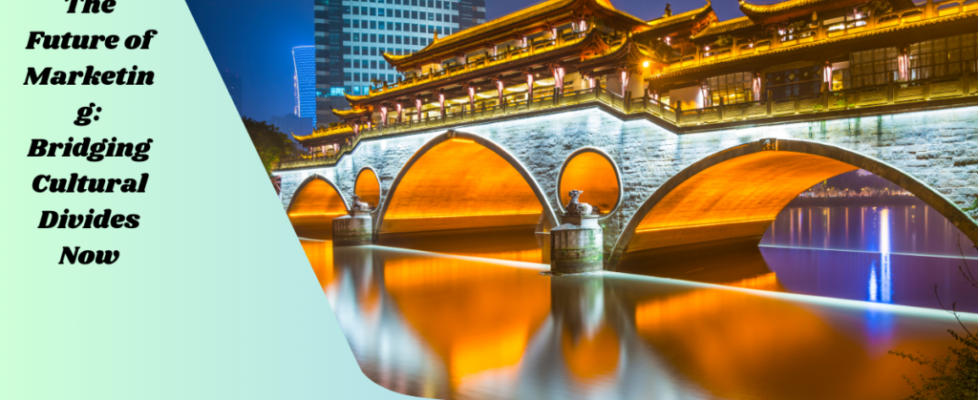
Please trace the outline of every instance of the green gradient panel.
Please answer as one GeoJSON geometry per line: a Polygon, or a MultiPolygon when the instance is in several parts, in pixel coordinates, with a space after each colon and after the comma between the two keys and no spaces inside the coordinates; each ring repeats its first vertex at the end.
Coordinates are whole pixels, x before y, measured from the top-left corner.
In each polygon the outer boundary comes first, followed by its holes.
{"type": "Polygon", "coordinates": [[[0,159],[4,172],[0,226],[0,321],[0,399],[38,398],[266,398],[404,398],[374,384],[362,374],[256,154],[187,7],[183,0],[120,0],[113,15],[68,15],[63,0],[7,2],[0,22],[3,132],[0,136],[0,159]],[[26,158],[31,137],[64,142],[68,136],[115,137],[130,143],[154,139],[149,161],[138,164],[126,158],[111,158],[95,164],[80,158],[26,158]],[[28,66],[80,71],[89,65],[105,71],[135,66],[156,72],[155,86],[22,86],[28,66]],[[98,177],[137,178],[141,172],[151,174],[146,194],[35,194],[31,189],[32,178],[42,173],[65,177],[72,172],[98,177]],[[142,35],[148,28],[160,31],[148,50],[24,50],[31,30],[53,33],[142,35]],[[142,215],[136,230],[37,230],[41,211],[66,209],[79,213],[110,208],[116,213],[142,215]],[[121,259],[114,265],[58,265],[62,246],[121,250],[121,259]],[[72,125],[77,108],[92,102],[102,107],[101,120],[86,128],[72,125]]]}

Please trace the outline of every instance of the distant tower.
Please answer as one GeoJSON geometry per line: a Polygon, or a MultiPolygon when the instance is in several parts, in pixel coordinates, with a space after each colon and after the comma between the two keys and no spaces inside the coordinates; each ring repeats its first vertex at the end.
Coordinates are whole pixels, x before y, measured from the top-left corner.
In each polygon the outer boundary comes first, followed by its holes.
{"type": "Polygon", "coordinates": [[[296,101],[295,114],[301,118],[311,118],[314,127],[316,123],[316,73],[315,50],[315,46],[299,46],[293,48],[293,55],[295,71],[294,81],[296,101]]]}
{"type": "Polygon", "coordinates": [[[313,0],[317,80],[315,88],[318,102],[317,126],[340,121],[330,110],[350,108],[343,94],[367,95],[374,80],[395,83],[402,75],[383,58],[383,53],[406,55],[420,50],[428,45],[436,32],[439,38],[444,38],[461,30],[485,22],[485,0],[392,0],[372,2],[363,1],[313,0]]]}
{"type": "Polygon", "coordinates": [[[243,107],[242,98],[243,94],[242,85],[242,80],[238,75],[226,70],[220,72],[224,82],[236,108],[239,114],[242,115],[242,105],[243,107]]]}
{"type": "Polygon", "coordinates": [[[486,22],[486,0],[460,0],[458,5],[459,13],[459,29],[461,30],[482,24],[486,22]]]}

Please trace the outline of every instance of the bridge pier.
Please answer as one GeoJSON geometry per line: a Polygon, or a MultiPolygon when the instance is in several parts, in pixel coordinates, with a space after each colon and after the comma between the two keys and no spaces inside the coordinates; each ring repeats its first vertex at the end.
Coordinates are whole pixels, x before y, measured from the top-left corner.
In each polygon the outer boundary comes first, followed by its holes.
{"type": "Polygon", "coordinates": [[[367,245],[372,244],[372,219],[370,215],[370,210],[365,210],[355,209],[350,211],[350,215],[335,218],[332,222],[332,227],[333,247],[339,247],[367,245]]]}
{"type": "Polygon", "coordinates": [[[551,273],[558,275],[584,273],[603,270],[603,246],[602,229],[598,224],[598,215],[582,215],[576,216],[566,215],[561,218],[562,224],[550,231],[551,241],[551,273]]]}

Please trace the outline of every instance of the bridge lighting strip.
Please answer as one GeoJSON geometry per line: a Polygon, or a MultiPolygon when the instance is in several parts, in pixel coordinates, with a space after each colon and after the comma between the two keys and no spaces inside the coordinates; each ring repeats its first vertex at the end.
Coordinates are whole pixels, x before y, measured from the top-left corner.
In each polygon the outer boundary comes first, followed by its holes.
{"type": "MultiPolygon", "coordinates": [[[[449,258],[493,264],[524,269],[529,269],[541,271],[547,271],[551,268],[549,264],[504,260],[488,258],[456,255],[401,248],[376,245],[357,246],[360,247],[378,250],[419,255],[442,258],[449,258]]],[[[327,240],[306,238],[300,236],[298,240],[302,241],[323,243],[332,242],[331,240],[327,240]]]]}
{"type": "MultiPolygon", "coordinates": [[[[847,309],[881,311],[899,315],[944,320],[955,324],[955,328],[958,328],[951,313],[943,310],[912,306],[872,302],[784,292],[779,292],[759,289],[743,288],[710,283],[698,282],[678,279],[664,278],[633,274],[629,274],[609,271],[603,271],[602,274],[630,279],[651,281],[656,283],[691,287],[696,288],[713,289],[740,292],[751,295],[798,303],[806,303],[830,307],[847,309]]],[[[958,312],[962,322],[978,323],[978,314],[967,312],[958,312]]]]}
{"type": "MultiPolygon", "coordinates": [[[[832,251],[839,252],[863,253],[872,254],[883,254],[877,251],[842,249],[835,249],[811,247],[800,247],[777,245],[769,245],[761,244],[757,247],[762,247],[783,249],[806,250],[832,251]]],[[[888,252],[887,254],[903,256],[925,257],[938,258],[943,258],[960,259],[962,255],[951,255],[929,254],[912,253],[888,252]]],[[[970,260],[978,260],[978,256],[964,256],[965,259],[970,260]]]]}

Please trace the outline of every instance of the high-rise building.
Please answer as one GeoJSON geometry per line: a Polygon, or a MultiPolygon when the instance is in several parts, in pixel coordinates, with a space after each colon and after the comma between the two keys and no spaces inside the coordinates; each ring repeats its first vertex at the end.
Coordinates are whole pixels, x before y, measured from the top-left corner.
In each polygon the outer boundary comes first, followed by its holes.
{"type": "Polygon", "coordinates": [[[486,0],[460,0],[458,5],[459,15],[459,29],[461,30],[485,23],[486,21],[486,0]]]}
{"type": "Polygon", "coordinates": [[[317,127],[338,120],[329,109],[345,109],[349,107],[343,94],[359,95],[367,93],[370,86],[380,85],[384,82],[395,83],[401,75],[383,59],[383,52],[398,55],[410,54],[427,46],[437,33],[439,37],[447,36],[467,27],[485,22],[485,0],[315,0],[315,43],[317,118],[317,127]]]}
{"type": "Polygon", "coordinates": [[[221,75],[234,104],[239,114],[242,115],[243,99],[242,80],[238,75],[226,70],[222,70],[221,75]]]}
{"type": "Polygon", "coordinates": [[[300,46],[292,48],[294,62],[295,74],[294,79],[296,103],[294,114],[301,118],[310,118],[314,127],[316,122],[316,75],[315,52],[314,46],[300,46]]]}

